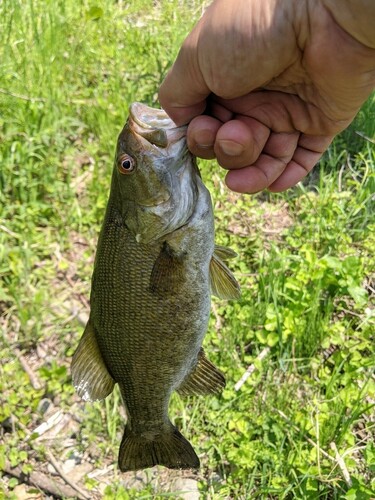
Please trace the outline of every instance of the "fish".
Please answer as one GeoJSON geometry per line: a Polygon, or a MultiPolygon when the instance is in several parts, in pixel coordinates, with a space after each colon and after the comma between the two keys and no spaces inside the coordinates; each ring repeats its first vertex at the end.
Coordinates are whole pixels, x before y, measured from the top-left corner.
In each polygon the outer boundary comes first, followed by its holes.
{"type": "Polygon", "coordinates": [[[175,391],[182,395],[202,395],[219,393],[225,385],[224,375],[208,359],[201,345],[208,327],[211,293],[228,300],[240,297],[240,287],[227,265],[227,261],[237,255],[231,249],[214,245],[214,217],[210,193],[203,183],[195,158],[187,148],[186,126],[177,127],[164,111],[135,101],[130,107],[127,121],[118,138],[108,202],[98,242],[92,278],[89,319],[71,363],[72,380],[78,394],[85,402],[105,399],[118,383],[127,418],[118,458],[119,469],[124,472],[162,465],[172,469],[197,469],[201,462],[190,443],[171,422],[168,412],[171,395],[175,391]]]}

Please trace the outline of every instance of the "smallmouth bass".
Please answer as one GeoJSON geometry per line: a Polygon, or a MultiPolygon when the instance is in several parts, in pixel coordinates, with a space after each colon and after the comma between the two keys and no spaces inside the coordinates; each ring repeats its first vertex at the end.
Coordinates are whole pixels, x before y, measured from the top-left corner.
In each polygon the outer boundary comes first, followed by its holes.
{"type": "Polygon", "coordinates": [[[168,411],[170,396],[175,390],[184,395],[201,395],[220,392],[225,384],[224,376],[205,356],[202,343],[208,325],[211,292],[223,298],[239,298],[239,286],[224,262],[237,254],[229,249],[214,245],[214,221],[210,194],[202,182],[196,162],[186,145],[186,127],[177,127],[162,110],[153,109],[140,103],[132,103],[128,120],[118,138],[109,199],[98,243],[92,280],[90,317],[72,361],[72,379],[78,393],[85,401],[101,400],[109,395],[118,382],[126,411],[127,421],[119,452],[118,464],[121,471],[138,470],[159,464],[171,468],[198,468],[199,460],[192,446],[169,420],[168,411]]]}

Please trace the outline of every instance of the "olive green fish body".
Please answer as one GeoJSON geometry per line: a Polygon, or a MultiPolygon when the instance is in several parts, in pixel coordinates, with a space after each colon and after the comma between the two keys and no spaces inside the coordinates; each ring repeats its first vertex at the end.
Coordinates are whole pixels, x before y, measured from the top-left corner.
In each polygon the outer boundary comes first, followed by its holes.
{"type": "Polygon", "coordinates": [[[90,319],[72,362],[73,383],[84,400],[104,399],[112,390],[115,383],[119,384],[127,415],[127,422],[119,454],[120,470],[134,470],[160,464],[173,468],[199,467],[199,460],[191,445],[170,422],[168,414],[169,401],[173,391],[178,390],[182,394],[204,394],[221,390],[225,383],[223,375],[207,360],[201,347],[209,317],[211,291],[226,298],[238,296],[238,285],[222,260],[234,256],[228,249],[217,248],[215,253],[213,212],[209,193],[202,182],[193,157],[187,150],[185,139],[186,128],[176,128],[163,112],[136,103],[131,109],[131,115],[119,138],[108,206],[99,239],[92,282],[90,319]]]}
{"type": "Polygon", "coordinates": [[[120,385],[128,411],[130,425],[141,430],[144,422],[149,426],[166,420],[170,395],[180,385],[196,364],[203,337],[206,331],[210,305],[209,274],[209,263],[214,249],[212,213],[206,212],[204,226],[195,227],[194,215],[188,225],[179,230],[178,240],[184,239],[193,244],[194,252],[173,253],[173,235],[151,244],[143,245],[138,243],[122,222],[116,207],[110,205],[99,245],[93,278],[91,302],[91,319],[102,355],[112,377],[120,385]],[[153,270],[165,252],[168,263],[161,269],[162,277],[153,277],[153,270]]]}

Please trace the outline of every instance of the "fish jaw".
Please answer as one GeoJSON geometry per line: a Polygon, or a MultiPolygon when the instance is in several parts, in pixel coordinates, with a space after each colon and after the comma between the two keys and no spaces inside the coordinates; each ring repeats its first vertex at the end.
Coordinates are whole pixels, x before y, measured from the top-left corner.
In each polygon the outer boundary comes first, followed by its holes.
{"type": "Polygon", "coordinates": [[[171,177],[171,195],[166,202],[153,206],[147,206],[135,203],[128,207],[128,211],[124,217],[126,226],[133,235],[137,243],[147,245],[152,244],[172,234],[188,223],[195,209],[198,197],[199,185],[202,182],[196,173],[194,164],[188,160],[176,174],[171,177]]]}
{"type": "Polygon", "coordinates": [[[130,106],[128,122],[130,131],[137,134],[151,144],[165,150],[166,156],[182,156],[184,147],[186,148],[185,140],[187,131],[187,126],[183,126],[177,127],[175,123],[171,120],[164,110],[152,108],[136,101],[130,106]]]}

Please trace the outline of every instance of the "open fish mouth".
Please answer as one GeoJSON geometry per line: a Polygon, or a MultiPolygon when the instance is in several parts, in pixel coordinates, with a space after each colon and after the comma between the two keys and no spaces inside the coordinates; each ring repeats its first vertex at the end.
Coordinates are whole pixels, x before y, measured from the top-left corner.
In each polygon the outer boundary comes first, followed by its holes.
{"type": "Polygon", "coordinates": [[[176,128],[176,124],[171,120],[164,110],[152,108],[142,103],[135,102],[131,104],[129,112],[131,117],[137,124],[143,128],[155,129],[165,129],[176,128]]]}
{"type": "Polygon", "coordinates": [[[152,144],[160,148],[164,149],[168,148],[168,154],[182,155],[185,144],[177,144],[186,137],[187,126],[177,127],[175,123],[171,120],[164,110],[152,108],[142,103],[136,102],[130,106],[129,115],[129,125],[132,130],[152,144]]]}

